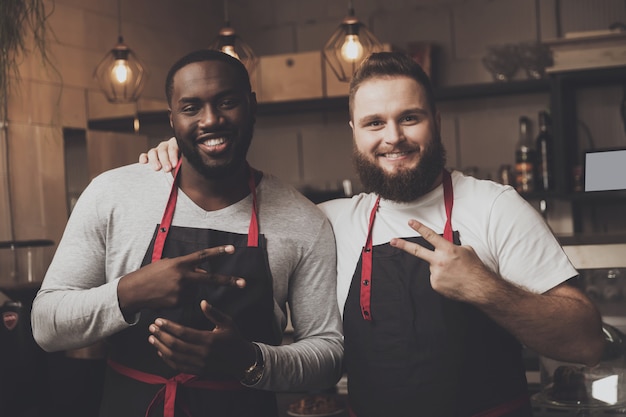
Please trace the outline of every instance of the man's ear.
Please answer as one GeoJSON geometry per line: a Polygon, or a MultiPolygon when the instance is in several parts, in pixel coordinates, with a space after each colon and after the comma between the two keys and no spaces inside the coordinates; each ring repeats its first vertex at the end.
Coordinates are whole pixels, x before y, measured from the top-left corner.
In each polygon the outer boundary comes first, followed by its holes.
{"type": "Polygon", "coordinates": [[[173,130],[172,112],[170,108],[168,108],[168,115],[170,126],[173,130]]]}

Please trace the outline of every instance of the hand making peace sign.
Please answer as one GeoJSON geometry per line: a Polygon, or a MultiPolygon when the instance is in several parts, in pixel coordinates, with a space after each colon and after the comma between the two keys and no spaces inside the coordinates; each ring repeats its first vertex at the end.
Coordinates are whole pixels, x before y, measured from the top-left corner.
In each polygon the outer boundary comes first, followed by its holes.
{"type": "Polygon", "coordinates": [[[431,279],[431,285],[435,291],[451,299],[479,304],[486,301],[487,294],[493,289],[499,278],[484,265],[470,246],[456,245],[442,237],[426,226],[416,220],[409,220],[409,226],[419,233],[423,238],[434,246],[434,251],[422,246],[396,237],[390,241],[391,245],[422,259],[430,264],[431,279]]]}

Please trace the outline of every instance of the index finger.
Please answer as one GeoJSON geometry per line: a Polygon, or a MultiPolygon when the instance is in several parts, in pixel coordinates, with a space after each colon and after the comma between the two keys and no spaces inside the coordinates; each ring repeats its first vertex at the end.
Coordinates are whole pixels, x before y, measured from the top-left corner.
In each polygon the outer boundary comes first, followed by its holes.
{"type": "Polygon", "coordinates": [[[194,266],[199,265],[204,262],[210,258],[225,254],[230,254],[234,253],[235,249],[233,245],[222,245],[217,247],[207,248],[203,249],[192,253],[187,255],[180,256],[178,259],[183,263],[187,265],[194,266]]]}
{"type": "Polygon", "coordinates": [[[451,243],[437,233],[420,222],[413,219],[409,221],[409,226],[419,233],[425,240],[432,244],[435,249],[444,245],[450,244],[451,243]]]}
{"type": "Polygon", "coordinates": [[[428,262],[432,262],[430,258],[433,253],[433,251],[419,244],[412,242],[407,241],[403,239],[397,238],[393,238],[390,242],[391,246],[398,248],[412,255],[422,259],[428,262]]]}
{"type": "Polygon", "coordinates": [[[223,245],[221,246],[204,249],[179,257],[180,263],[190,266],[194,266],[194,271],[188,274],[188,278],[192,279],[200,283],[204,283],[216,285],[231,286],[235,286],[241,288],[245,287],[246,282],[243,278],[227,275],[215,273],[208,273],[196,267],[208,259],[220,255],[234,253],[235,249],[233,245],[223,245]]]}

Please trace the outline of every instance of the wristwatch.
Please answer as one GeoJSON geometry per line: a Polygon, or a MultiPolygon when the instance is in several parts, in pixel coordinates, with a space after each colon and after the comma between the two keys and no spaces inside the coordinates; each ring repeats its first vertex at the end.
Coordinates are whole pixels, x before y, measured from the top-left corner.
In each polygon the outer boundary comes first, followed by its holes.
{"type": "Polygon", "coordinates": [[[255,351],[255,360],[254,364],[244,371],[244,375],[241,381],[243,385],[251,386],[256,384],[261,378],[263,374],[264,368],[264,364],[262,352],[259,346],[254,342],[253,344],[255,351]]]}

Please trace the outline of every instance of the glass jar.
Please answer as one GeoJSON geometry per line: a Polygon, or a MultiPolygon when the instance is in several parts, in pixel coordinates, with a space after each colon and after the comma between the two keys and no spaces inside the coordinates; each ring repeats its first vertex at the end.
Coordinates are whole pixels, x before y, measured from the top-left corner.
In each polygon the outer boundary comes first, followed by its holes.
{"type": "Polygon", "coordinates": [[[607,324],[603,324],[603,330],[606,341],[606,346],[601,361],[597,366],[589,367],[584,365],[559,361],[544,357],[540,357],[541,381],[542,390],[533,397],[533,402],[553,408],[574,409],[578,410],[591,409],[604,410],[626,408],[626,337],[617,329],[607,324]]]}

